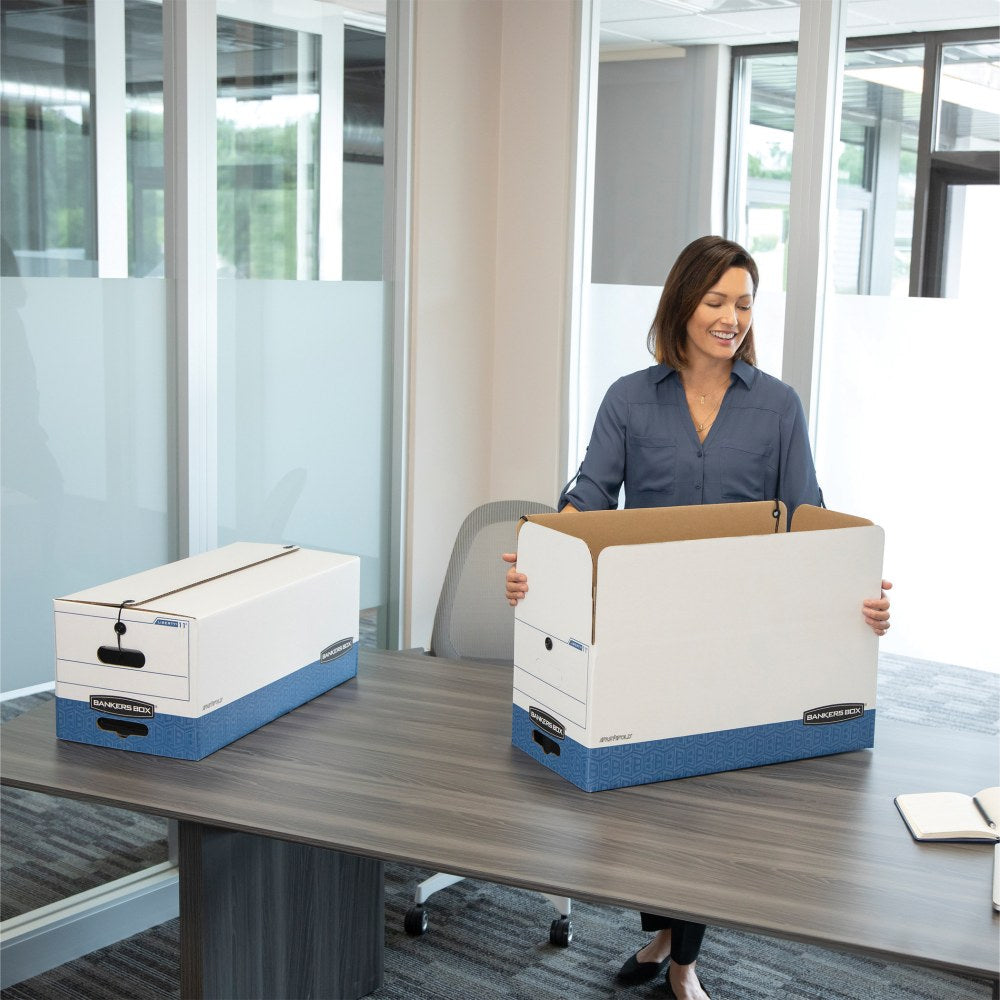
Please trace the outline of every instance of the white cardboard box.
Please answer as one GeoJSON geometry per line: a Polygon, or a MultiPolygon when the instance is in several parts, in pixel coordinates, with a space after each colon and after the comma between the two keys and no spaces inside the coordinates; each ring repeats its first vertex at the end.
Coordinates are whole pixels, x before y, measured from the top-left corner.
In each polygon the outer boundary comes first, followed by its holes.
{"type": "Polygon", "coordinates": [[[634,510],[533,515],[522,520],[518,538],[518,568],[528,576],[529,590],[516,612],[512,743],[587,792],[873,747],[878,640],[861,615],[862,599],[880,595],[883,531],[867,520],[809,506],[798,507],[789,533],[782,504],[766,502],[634,510]]]}
{"type": "Polygon", "coordinates": [[[197,760],[356,675],[359,631],[360,560],[355,556],[258,543],[237,543],[54,600],[56,661],[57,734],[59,738],[151,754],[197,760]]]}

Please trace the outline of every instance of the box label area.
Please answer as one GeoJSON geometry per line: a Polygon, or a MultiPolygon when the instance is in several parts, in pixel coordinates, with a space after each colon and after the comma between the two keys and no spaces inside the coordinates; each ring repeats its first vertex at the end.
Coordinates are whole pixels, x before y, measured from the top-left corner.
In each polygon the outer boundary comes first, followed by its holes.
{"type": "Polygon", "coordinates": [[[824,706],[808,710],[803,713],[803,725],[826,725],[845,722],[863,716],[866,707],[861,703],[845,703],[824,706]]]}
{"type": "Polygon", "coordinates": [[[145,702],[123,697],[96,695],[91,695],[89,699],[90,708],[96,712],[131,718],[141,718],[150,719],[155,717],[155,705],[145,702]]]}

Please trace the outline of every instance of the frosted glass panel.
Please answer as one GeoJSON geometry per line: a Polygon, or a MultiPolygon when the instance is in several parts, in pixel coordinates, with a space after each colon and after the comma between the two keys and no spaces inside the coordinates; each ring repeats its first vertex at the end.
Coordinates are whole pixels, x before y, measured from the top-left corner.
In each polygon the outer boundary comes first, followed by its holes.
{"type": "Polygon", "coordinates": [[[385,409],[386,362],[382,282],[316,282],[231,280],[219,281],[219,544],[237,540],[287,542],[362,556],[362,608],[385,604],[382,557],[388,514],[385,474],[388,445],[385,409]]]}
{"type": "Polygon", "coordinates": [[[994,560],[985,551],[996,539],[992,506],[995,494],[993,365],[970,363],[968,352],[950,348],[949,331],[982,330],[982,311],[975,301],[836,296],[830,302],[823,347],[819,397],[817,457],[819,477],[829,507],[868,516],[884,527],[886,534],[885,573],[894,582],[892,627],[880,645],[884,651],[983,669],[1000,670],[992,630],[996,589],[994,560]]]}
{"type": "Polygon", "coordinates": [[[2,334],[2,633],[3,691],[13,690],[53,680],[52,598],[176,558],[175,513],[170,506],[175,486],[171,477],[175,416],[169,372],[173,364],[164,325],[166,281],[112,279],[0,278],[2,334]]]}

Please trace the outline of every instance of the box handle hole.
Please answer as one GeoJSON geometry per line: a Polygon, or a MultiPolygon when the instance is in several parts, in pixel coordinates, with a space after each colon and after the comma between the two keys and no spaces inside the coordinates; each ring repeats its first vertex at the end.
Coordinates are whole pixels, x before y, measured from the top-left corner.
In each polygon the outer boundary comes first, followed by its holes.
{"type": "Polygon", "coordinates": [[[532,737],[533,741],[540,746],[546,755],[551,754],[559,756],[561,752],[559,744],[551,738],[537,730],[533,730],[532,737]]]}
{"type": "Polygon", "coordinates": [[[113,732],[121,738],[125,739],[130,736],[148,736],[149,729],[147,725],[129,720],[102,717],[97,720],[97,727],[105,731],[113,732]]]}
{"type": "Polygon", "coordinates": [[[101,663],[132,668],[142,668],[145,663],[145,657],[142,651],[135,649],[125,648],[107,645],[103,645],[98,648],[97,655],[101,663]]]}

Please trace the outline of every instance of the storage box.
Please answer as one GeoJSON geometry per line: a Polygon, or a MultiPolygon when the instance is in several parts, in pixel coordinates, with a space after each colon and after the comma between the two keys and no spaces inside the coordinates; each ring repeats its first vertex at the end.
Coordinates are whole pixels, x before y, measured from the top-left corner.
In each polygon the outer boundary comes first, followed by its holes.
{"type": "Polygon", "coordinates": [[[862,617],[862,600],[880,595],[883,531],[868,520],[813,507],[800,506],[787,533],[784,507],[774,502],[534,515],[522,520],[518,540],[518,569],[527,575],[529,590],[516,612],[512,743],[587,792],[873,747],[878,639],[862,617]]]}
{"type": "Polygon", "coordinates": [[[359,623],[360,563],[358,557],[298,548],[254,543],[237,543],[55,600],[54,605],[56,658],[57,736],[63,739],[171,757],[198,760],[357,674],[359,623]]]}

